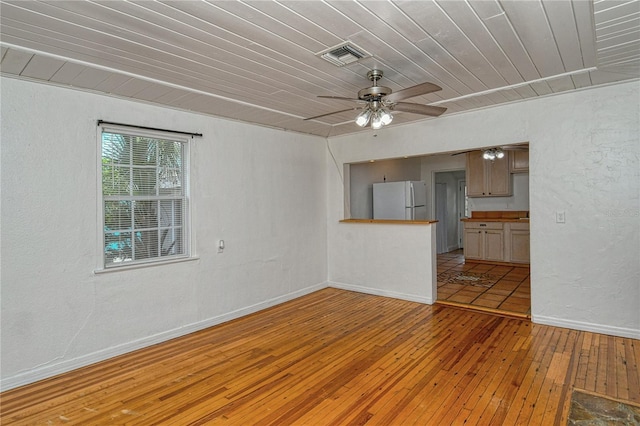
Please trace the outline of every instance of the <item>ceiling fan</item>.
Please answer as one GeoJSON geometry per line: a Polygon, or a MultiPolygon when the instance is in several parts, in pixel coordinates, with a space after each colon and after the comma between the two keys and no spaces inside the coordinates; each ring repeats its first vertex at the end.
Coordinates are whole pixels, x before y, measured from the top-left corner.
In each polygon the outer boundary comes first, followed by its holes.
{"type": "Polygon", "coordinates": [[[522,143],[520,144],[507,145],[482,148],[477,149],[457,152],[450,154],[453,156],[464,154],[471,152],[478,151],[483,151],[483,158],[490,160],[499,159],[504,157],[504,151],[528,151],[529,147],[528,143],[522,143]]]}
{"type": "Polygon", "coordinates": [[[378,81],[383,77],[383,71],[375,69],[367,72],[367,78],[372,82],[372,86],[359,90],[357,99],[335,96],[317,96],[320,98],[350,101],[364,105],[362,106],[336,111],[307,118],[304,120],[310,120],[348,111],[362,109],[355,119],[356,124],[364,128],[370,121],[372,129],[378,129],[392,122],[392,111],[398,111],[431,116],[439,116],[448,109],[443,107],[411,103],[401,102],[402,100],[442,90],[440,86],[427,82],[423,83],[394,92],[390,88],[378,85],[378,81]]]}

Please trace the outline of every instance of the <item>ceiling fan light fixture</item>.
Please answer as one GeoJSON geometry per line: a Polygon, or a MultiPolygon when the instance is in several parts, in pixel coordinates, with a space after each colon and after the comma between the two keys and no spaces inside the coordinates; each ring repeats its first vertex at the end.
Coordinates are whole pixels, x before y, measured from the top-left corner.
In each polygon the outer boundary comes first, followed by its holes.
{"type": "Polygon", "coordinates": [[[355,122],[358,126],[363,127],[367,125],[370,121],[372,129],[377,130],[391,123],[393,119],[392,113],[388,110],[379,106],[376,102],[372,102],[360,113],[356,117],[355,122]]]}
{"type": "Polygon", "coordinates": [[[483,153],[483,158],[486,160],[494,161],[496,158],[500,159],[504,158],[505,154],[503,150],[500,148],[489,148],[491,149],[486,149],[483,153]]]}
{"type": "Polygon", "coordinates": [[[363,127],[367,125],[370,119],[371,115],[371,111],[368,107],[360,113],[358,115],[355,120],[355,122],[358,126],[363,127]]]}

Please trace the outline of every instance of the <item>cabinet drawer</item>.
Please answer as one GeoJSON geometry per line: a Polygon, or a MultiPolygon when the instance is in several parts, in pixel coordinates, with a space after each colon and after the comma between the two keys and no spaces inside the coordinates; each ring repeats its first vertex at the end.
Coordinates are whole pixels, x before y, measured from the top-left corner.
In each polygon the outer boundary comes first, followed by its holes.
{"type": "Polygon", "coordinates": [[[518,230],[529,231],[529,223],[527,222],[511,222],[513,223],[509,223],[510,229],[513,230],[518,230]]]}
{"type": "Polygon", "coordinates": [[[465,222],[465,225],[464,225],[466,229],[476,229],[483,230],[492,229],[499,229],[497,230],[503,229],[503,222],[465,222]]]}

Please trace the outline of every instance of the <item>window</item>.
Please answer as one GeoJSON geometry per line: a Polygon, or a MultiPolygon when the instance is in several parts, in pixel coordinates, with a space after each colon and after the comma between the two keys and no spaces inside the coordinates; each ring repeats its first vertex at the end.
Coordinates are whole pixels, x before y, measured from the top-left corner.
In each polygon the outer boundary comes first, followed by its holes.
{"type": "Polygon", "coordinates": [[[101,164],[102,224],[104,268],[170,260],[189,256],[188,203],[188,185],[187,166],[189,138],[180,139],[170,134],[123,129],[101,126],[101,164]]]}

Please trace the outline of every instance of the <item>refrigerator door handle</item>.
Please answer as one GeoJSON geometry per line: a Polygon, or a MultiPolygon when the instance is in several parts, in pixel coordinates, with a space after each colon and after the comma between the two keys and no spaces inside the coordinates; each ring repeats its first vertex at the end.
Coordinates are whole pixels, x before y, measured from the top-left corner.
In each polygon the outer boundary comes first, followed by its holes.
{"type": "Polygon", "coordinates": [[[411,220],[415,220],[415,195],[413,182],[411,182],[410,185],[410,191],[411,211],[411,220]]]}
{"type": "Polygon", "coordinates": [[[410,199],[411,207],[415,207],[415,195],[413,182],[410,182],[410,199]]]}

